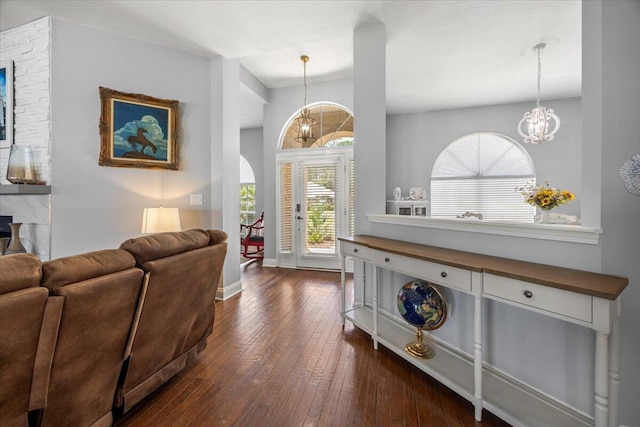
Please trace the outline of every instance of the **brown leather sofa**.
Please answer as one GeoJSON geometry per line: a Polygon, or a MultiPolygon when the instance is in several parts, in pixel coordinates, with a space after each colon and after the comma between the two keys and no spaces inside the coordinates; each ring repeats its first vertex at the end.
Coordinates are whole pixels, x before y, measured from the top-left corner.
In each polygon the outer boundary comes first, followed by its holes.
{"type": "Polygon", "coordinates": [[[190,230],[185,232],[156,234],[128,240],[120,247],[135,256],[137,266],[145,271],[148,277],[148,283],[140,317],[131,347],[131,354],[123,372],[124,379],[116,394],[115,406],[125,412],[189,364],[205,347],[207,338],[213,330],[215,294],[218,286],[226,253],[226,234],[217,230],[190,230]]]}
{"type": "Polygon", "coordinates": [[[218,230],[190,230],[182,232],[156,234],[128,240],[119,249],[99,251],[42,263],[31,254],[0,256],[0,426],[107,426],[113,423],[112,410],[118,413],[126,411],[188,365],[206,345],[206,340],[212,331],[215,311],[214,301],[226,253],[226,234],[218,230]]]}
{"type": "Polygon", "coordinates": [[[29,253],[0,257],[0,426],[27,426],[29,411],[35,412],[45,407],[50,365],[56,340],[62,305],[60,299],[50,300],[46,289],[39,287],[42,273],[42,265],[39,259],[29,253]]]}

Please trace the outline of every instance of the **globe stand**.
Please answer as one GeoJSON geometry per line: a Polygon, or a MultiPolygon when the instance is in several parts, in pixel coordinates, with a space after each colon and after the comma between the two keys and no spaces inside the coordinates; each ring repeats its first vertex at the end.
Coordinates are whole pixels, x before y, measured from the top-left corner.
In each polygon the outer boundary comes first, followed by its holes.
{"type": "Polygon", "coordinates": [[[410,343],[405,346],[405,350],[411,355],[417,358],[424,359],[430,359],[434,357],[435,353],[433,349],[427,345],[423,343],[423,337],[422,328],[417,328],[416,338],[417,336],[417,342],[413,343],[410,343]]]}

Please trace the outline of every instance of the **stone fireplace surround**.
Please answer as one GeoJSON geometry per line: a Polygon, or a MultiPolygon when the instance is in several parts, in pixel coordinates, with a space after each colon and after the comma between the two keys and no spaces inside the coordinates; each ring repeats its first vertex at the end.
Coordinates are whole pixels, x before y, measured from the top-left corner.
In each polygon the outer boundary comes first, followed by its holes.
{"type": "MultiPolygon", "coordinates": [[[[49,17],[44,17],[21,26],[0,32],[0,49],[3,59],[13,61],[14,67],[14,141],[16,145],[29,145],[33,148],[38,178],[49,184],[51,183],[50,170],[51,120],[50,85],[50,71],[51,21],[49,17]]],[[[50,260],[50,194],[8,194],[0,188],[0,215],[13,215],[13,221],[23,223],[20,231],[21,239],[27,251],[36,255],[43,261],[50,260]]],[[[0,185],[6,188],[12,185],[5,179],[10,148],[3,144],[0,148],[0,185]]]]}
{"type": "Polygon", "coordinates": [[[9,215],[13,216],[13,223],[23,223],[20,229],[20,236],[25,249],[29,252],[34,254],[43,261],[50,260],[50,228],[49,213],[50,195],[0,195],[0,215],[9,215]]]}

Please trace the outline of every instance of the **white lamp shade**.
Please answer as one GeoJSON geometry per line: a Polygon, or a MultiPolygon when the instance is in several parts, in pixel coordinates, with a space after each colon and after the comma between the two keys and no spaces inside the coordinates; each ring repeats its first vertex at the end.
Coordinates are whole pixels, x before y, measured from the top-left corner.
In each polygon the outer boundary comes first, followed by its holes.
{"type": "Polygon", "coordinates": [[[179,208],[168,208],[161,207],[157,208],[145,208],[143,214],[142,228],[141,233],[154,233],[174,231],[181,231],[181,227],[179,213],[179,208]]]}

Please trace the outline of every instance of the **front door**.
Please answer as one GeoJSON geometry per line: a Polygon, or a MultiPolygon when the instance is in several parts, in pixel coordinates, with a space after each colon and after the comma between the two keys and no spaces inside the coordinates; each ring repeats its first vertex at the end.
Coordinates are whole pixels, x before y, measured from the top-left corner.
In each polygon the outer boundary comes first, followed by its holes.
{"type": "Polygon", "coordinates": [[[291,230],[292,252],[289,262],[294,262],[296,268],[331,269],[340,269],[339,249],[337,238],[348,235],[349,229],[349,198],[353,193],[348,189],[351,184],[350,175],[350,153],[338,152],[329,154],[315,155],[299,155],[284,164],[283,170],[290,170],[290,178],[280,184],[281,195],[280,234],[286,238],[288,223],[291,230]],[[290,205],[292,216],[289,221],[287,214],[287,200],[291,200],[290,205]],[[290,192],[291,197],[282,197],[290,192]]]}

